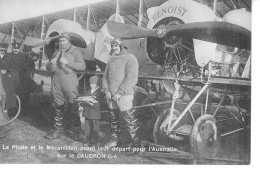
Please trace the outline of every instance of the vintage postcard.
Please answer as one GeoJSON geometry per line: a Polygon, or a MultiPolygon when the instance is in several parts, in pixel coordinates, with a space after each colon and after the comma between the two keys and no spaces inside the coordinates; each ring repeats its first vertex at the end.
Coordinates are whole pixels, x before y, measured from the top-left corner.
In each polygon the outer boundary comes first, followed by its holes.
{"type": "Polygon", "coordinates": [[[193,165],[197,164],[218,165],[251,165],[251,59],[252,1],[247,0],[48,0],[0,0],[0,164],[150,164],[193,165]]]}

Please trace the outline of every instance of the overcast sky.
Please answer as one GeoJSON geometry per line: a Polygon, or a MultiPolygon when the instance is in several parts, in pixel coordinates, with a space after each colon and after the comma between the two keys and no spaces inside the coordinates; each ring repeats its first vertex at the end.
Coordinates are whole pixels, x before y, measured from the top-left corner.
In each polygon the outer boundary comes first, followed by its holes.
{"type": "Polygon", "coordinates": [[[0,0],[0,24],[21,20],[34,17],[41,16],[59,11],[62,11],[68,9],[72,9],[76,7],[85,6],[92,3],[96,3],[102,1],[106,1],[104,0],[0,0]]]}

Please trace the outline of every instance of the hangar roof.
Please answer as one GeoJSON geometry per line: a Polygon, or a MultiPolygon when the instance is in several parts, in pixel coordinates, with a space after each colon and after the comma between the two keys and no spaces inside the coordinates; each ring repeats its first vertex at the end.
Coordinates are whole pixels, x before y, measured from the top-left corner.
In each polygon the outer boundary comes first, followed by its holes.
{"type": "MultiPolygon", "coordinates": [[[[90,4],[89,6],[84,4],[81,6],[76,8],[76,21],[80,23],[84,29],[86,28],[88,15],[88,11],[90,8],[90,25],[89,29],[93,31],[98,31],[107,20],[110,16],[116,12],[116,8],[117,0],[104,0],[106,1],[90,4]]],[[[33,17],[21,20],[15,21],[15,38],[19,38],[28,36],[40,38],[41,37],[41,33],[42,16],[33,17]]],[[[126,24],[133,24],[138,25],[139,7],[140,0],[119,0],[120,11],[120,15],[124,17],[126,24]]],[[[233,9],[246,8],[246,10],[251,12],[251,1],[245,0],[217,0],[217,4],[216,7],[218,16],[221,17],[229,11],[233,9]]],[[[51,24],[58,19],[64,19],[73,20],[74,14],[74,8],[60,11],[62,9],[57,8],[56,12],[49,14],[44,15],[45,19],[45,33],[51,24]]],[[[146,13],[147,9],[151,7],[158,6],[167,0],[143,0],[143,16],[142,27],[146,27],[148,22],[148,18],[146,13]]],[[[12,21],[7,21],[6,23],[0,24],[0,33],[7,35],[11,34],[12,25],[12,21]]],[[[213,0],[196,0],[196,1],[207,4],[209,7],[213,8],[213,0]]],[[[22,3],[20,7],[22,8],[26,6],[28,2],[36,0],[27,0],[22,3]]],[[[0,4],[3,0],[0,0],[0,4]]],[[[10,3],[13,2],[9,0],[10,3]]],[[[37,0],[42,1],[44,0],[37,0]]],[[[71,0],[64,0],[69,1],[71,0]]],[[[1,42],[1,36],[0,39],[1,42]]]]}

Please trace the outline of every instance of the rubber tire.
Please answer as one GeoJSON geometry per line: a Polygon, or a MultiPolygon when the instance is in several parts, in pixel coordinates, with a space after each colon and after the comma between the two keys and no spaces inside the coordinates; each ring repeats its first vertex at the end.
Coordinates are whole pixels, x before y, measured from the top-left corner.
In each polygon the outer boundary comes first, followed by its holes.
{"type": "MultiPolygon", "coordinates": [[[[193,126],[190,137],[190,151],[195,155],[201,157],[212,157],[216,155],[220,146],[220,134],[218,128],[217,130],[216,122],[215,118],[211,115],[207,114],[200,116],[196,121],[193,126]],[[196,140],[200,139],[198,137],[199,135],[201,139],[202,137],[201,136],[208,131],[210,132],[210,130],[206,130],[204,129],[210,129],[209,125],[207,125],[207,126],[204,124],[209,124],[208,121],[211,124],[215,125],[217,131],[216,136],[216,140],[213,139],[215,141],[211,142],[209,141],[212,140],[212,134],[214,135],[214,133],[210,133],[208,134],[210,135],[208,140],[204,140],[206,141],[206,145],[201,143],[198,141],[196,140]]],[[[211,128],[214,129],[214,127],[211,128]]]]}

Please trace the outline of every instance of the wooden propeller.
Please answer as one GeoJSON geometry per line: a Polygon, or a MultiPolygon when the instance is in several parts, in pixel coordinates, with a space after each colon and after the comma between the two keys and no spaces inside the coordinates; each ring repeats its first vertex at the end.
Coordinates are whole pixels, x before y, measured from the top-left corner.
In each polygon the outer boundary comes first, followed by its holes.
{"type": "MultiPolygon", "coordinates": [[[[66,32],[69,36],[71,40],[71,43],[75,46],[82,48],[86,48],[87,46],[85,40],[82,38],[84,37],[82,37],[76,33],[70,32],[66,32]]],[[[46,43],[48,40],[46,39],[44,40],[42,40],[36,43],[28,44],[25,45],[29,46],[33,48],[36,47],[43,45],[46,45],[46,43]]],[[[55,35],[57,36],[49,37],[50,42],[51,41],[57,39],[61,36],[59,35],[55,35]]]]}
{"type": "Polygon", "coordinates": [[[124,24],[112,21],[107,21],[107,27],[108,31],[112,36],[121,38],[126,39],[133,39],[140,38],[153,37],[162,38],[166,36],[177,36],[188,37],[201,40],[224,45],[229,46],[237,47],[243,49],[251,50],[251,31],[239,26],[230,23],[213,21],[202,22],[198,22],[176,25],[162,25],[155,29],[147,29],[143,28],[133,25],[128,24],[124,24]]]}

